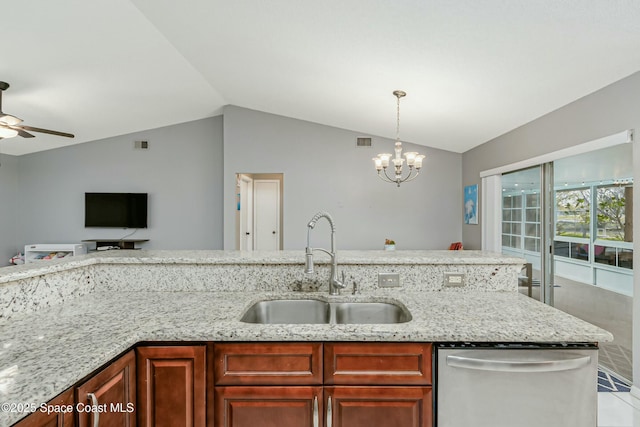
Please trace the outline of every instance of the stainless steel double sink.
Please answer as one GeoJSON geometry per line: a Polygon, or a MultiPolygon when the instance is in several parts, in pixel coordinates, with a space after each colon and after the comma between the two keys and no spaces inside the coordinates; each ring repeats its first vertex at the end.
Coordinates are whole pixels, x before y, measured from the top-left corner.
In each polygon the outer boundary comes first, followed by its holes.
{"type": "Polygon", "coordinates": [[[410,312],[404,307],[398,304],[389,302],[330,302],[313,299],[276,299],[259,301],[250,306],[240,320],[246,323],[269,324],[382,324],[405,323],[412,319],[410,312]]]}

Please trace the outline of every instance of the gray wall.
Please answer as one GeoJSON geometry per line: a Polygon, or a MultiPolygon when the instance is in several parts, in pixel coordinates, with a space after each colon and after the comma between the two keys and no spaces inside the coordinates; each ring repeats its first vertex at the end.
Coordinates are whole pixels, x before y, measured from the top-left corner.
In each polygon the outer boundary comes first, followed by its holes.
{"type": "MultiPolygon", "coordinates": [[[[302,249],[306,243],[306,224],[315,213],[322,210],[330,212],[337,224],[337,249],[382,249],[385,238],[395,239],[398,249],[447,249],[450,243],[461,239],[462,204],[461,169],[461,154],[404,143],[404,151],[418,151],[427,155],[421,175],[417,179],[398,188],[394,185],[382,182],[377,176],[371,158],[380,152],[392,152],[393,140],[373,137],[373,147],[356,148],[356,137],[364,134],[228,105],[224,111],[224,243],[225,249],[235,249],[235,173],[284,173],[284,249],[302,249]]],[[[328,245],[328,226],[319,223],[311,238],[313,246],[328,245]]]]}
{"type": "MultiPolygon", "coordinates": [[[[640,178],[640,151],[637,147],[640,129],[640,71],[630,76],[589,95],[463,154],[463,185],[480,183],[479,172],[493,168],[509,164],[620,132],[629,129],[636,129],[633,152],[634,176],[640,178]]],[[[640,398],[640,378],[640,297],[633,298],[633,350],[634,392],[640,398]]],[[[481,245],[481,233],[480,226],[468,226],[463,226],[463,236],[466,247],[478,249],[481,245]]],[[[634,197],[634,224],[640,224],[640,197],[634,197]]],[[[640,275],[634,273],[634,295],[640,295],[640,275]]],[[[636,226],[634,230],[634,242],[640,242],[640,227],[636,226]]],[[[640,251],[634,251],[634,265],[640,266],[640,251]]]]}
{"type": "MultiPolygon", "coordinates": [[[[235,173],[284,173],[284,249],[302,249],[306,241],[306,223],[316,211],[326,210],[332,213],[338,225],[338,249],[381,249],[385,238],[395,239],[399,249],[442,249],[461,238],[462,199],[460,154],[405,143],[405,150],[413,149],[428,155],[421,177],[398,188],[376,178],[371,157],[382,151],[391,151],[394,141],[375,137],[371,148],[355,148],[355,138],[363,134],[236,107],[226,107],[224,116],[156,129],[17,157],[3,156],[0,188],[2,220],[0,249],[8,258],[27,244],[76,242],[86,239],[120,239],[132,230],[84,228],[84,192],[149,192],[149,228],[137,231],[131,238],[149,238],[148,249],[235,249],[235,173]],[[149,140],[150,150],[133,150],[134,140],[149,140]]],[[[313,237],[314,246],[328,245],[328,227],[322,222],[313,237]]]]}
{"type": "MultiPolygon", "coordinates": [[[[613,84],[486,143],[464,153],[462,161],[463,185],[480,184],[480,172],[562,149],[614,134],[632,128],[640,130],[640,71],[613,84]]],[[[463,237],[466,248],[478,250],[481,246],[481,226],[465,225],[463,229],[463,237]]]]}
{"type": "MultiPolygon", "coordinates": [[[[18,157],[0,154],[0,266],[9,264],[9,258],[17,254],[21,250],[17,241],[16,224],[18,213],[18,157]]],[[[0,140],[0,148],[2,143],[0,140]]]]}
{"type": "Polygon", "coordinates": [[[121,238],[133,230],[84,227],[84,192],[147,192],[149,196],[148,229],[140,229],[130,238],[148,238],[149,242],[143,246],[148,249],[222,249],[222,116],[206,119],[22,156],[18,157],[19,169],[20,213],[17,217],[19,244],[75,242],[95,238],[121,238]],[[134,140],[149,140],[149,150],[133,150],[134,140]]]}

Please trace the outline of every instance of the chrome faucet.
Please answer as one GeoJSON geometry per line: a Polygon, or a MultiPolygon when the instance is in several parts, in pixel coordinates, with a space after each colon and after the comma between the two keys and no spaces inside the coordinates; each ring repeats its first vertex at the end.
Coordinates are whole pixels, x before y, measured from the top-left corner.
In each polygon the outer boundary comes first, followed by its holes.
{"type": "Polygon", "coordinates": [[[325,212],[319,212],[314,215],[308,224],[307,245],[305,252],[306,257],[305,264],[305,273],[310,274],[314,273],[313,251],[321,251],[327,254],[331,257],[331,269],[329,281],[329,294],[334,296],[340,294],[340,289],[345,288],[345,275],[343,270],[342,275],[342,280],[338,280],[335,241],[335,225],[333,219],[329,213],[325,212]],[[312,248],[310,245],[310,232],[315,226],[317,221],[322,218],[326,218],[329,223],[331,228],[331,249],[330,251],[320,248],[312,248]]]}

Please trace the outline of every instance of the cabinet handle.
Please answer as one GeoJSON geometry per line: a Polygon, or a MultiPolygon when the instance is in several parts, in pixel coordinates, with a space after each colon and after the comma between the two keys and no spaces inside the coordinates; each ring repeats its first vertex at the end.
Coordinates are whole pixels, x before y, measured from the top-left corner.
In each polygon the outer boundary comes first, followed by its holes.
{"type": "Polygon", "coordinates": [[[97,409],[99,403],[98,399],[94,393],[87,393],[87,397],[91,400],[91,404],[96,408],[92,411],[93,417],[93,427],[99,427],[99,413],[97,409]]]}
{"type": "Polygon", "coordinates": [[[327,412],[326,427],[332,427],[332,407],[331,398],[329,395],[327,402],[327,412]]]}
{"type": "Polygon", "coordinates": [[[319,417],[318,400],[317,396],[314,397],[313,410],[313,427],[319,427],[319,417]]]}

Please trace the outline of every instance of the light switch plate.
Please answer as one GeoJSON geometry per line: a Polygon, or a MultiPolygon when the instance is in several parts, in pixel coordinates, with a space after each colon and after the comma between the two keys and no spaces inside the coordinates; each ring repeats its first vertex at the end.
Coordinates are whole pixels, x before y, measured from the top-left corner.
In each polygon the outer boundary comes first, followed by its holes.
{"type": "Polygon", "coordinates": [[[378,286],[382,288],[397,287],[401,287],[400,281],[400,277],[399,273],[378,273],[378,286]]]}
{"type": "Polygon", "coordinates": [[[444,286],[447,287],[459,287],[464,286],[464,273],[445,272],[444,275],[444,286]]]}

